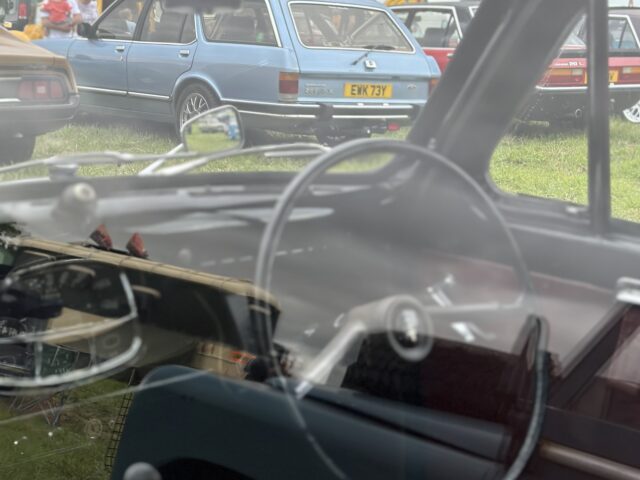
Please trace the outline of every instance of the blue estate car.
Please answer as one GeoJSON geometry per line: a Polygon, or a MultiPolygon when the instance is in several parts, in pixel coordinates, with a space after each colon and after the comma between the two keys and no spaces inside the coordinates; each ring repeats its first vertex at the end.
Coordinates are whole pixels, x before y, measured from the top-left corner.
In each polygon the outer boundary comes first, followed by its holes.
{"type": "Polygon", "coordinates": [[[85,37],[44,40],[38,43],[52,51],[67,56],[74,70],[81,95],[81,109],[176,123],[178,129],[189,118],[220,103],[232,104],[239,109],[248,128],[314,134],[322,141],[337,137],[360,136],[410,122],[423,106],[440,73],[436,62],[426,55],[405,27],[387,8],[372,0],[245,0],[239,10],[194,15],[165,10],[161,0],[120,0],[111,5],[93,25],[80,29],[85,37]]]}

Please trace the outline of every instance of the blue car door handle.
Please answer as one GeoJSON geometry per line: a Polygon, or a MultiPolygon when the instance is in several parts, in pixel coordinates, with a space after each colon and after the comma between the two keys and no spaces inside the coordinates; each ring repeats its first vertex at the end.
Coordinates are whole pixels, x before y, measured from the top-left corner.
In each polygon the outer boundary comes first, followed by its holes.
{"type": "Polygon", "coordinates": [[[190,53],[190,50],[187,49],[183,49],[179,51],[179,56],[184,57],[188,57],[190,53]]]}
{"type": "Polygon", "coordinates": [[[124,52],[125,48],[125,46],[123,45],[119,45],[115,47],[115,51],[120,53],[124,52]]]}

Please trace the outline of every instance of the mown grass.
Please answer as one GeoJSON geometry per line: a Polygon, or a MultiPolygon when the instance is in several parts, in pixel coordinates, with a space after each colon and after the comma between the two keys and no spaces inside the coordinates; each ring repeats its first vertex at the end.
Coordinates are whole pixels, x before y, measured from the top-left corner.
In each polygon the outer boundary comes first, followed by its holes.
{"type": "MultiPolygon", "coordinates": [[[[497,185],[506,191],[562,200],[579,204],[586,204],[588,195],[587,154],[588,150],[586,132],[574,130],[554,132],[545,126],[529,126],[518,134],[507,135],[494,153],[490,174],[497,185]]],[[[614,217],[640,222],[640,125],[635,125],[617,118],[612,118],[610,147],[611,165],[612,211],[614,217]]]]}
{"type": "MultiPolygon", "coordinates": [[[[490,173],[496,184],[506,191],[562,200],[579,204],[587,204],[587,139],[584,131],[576,130],[554,131],[544,124],[520,126],[517,132],[506,136],[495,151],[490,173]]],[[[34,158],[50,157],[58,154],[108,150],[133,153],[163,153],[174,147],[177,142],[170,127],[141,125],[134,123],[121,124],[99,120],[95,123],[87,122],[77,123],[38,138],[34,158]]],[[[611,158],[613,215],[619,218],[640,222],[640,126],[612,117],[611,126],[611,158]]],[[[267,171],[297,171],[309,160],[286,158],[271,158],[243,155],[210,163],[192,172],[267,171]]],[[[136,173],[148,163],[81,167],[80,173],[84,175],[124,175],[136,173]]],[[[339,167],[344,171],[375,167],[383,161],[374,159],[370,162],[355,162],[339,167]]],[[[37,168],[0,177],[4,180],[31,175],[46,175],[46,169],[37,168]]],[[[389,135],[395,138],[403,138],[408,129],[389,135]]],[[[298,137],[293,140],[314,141],[308,137],[298,137]]],[[[273,137],[273,141],[283,141],[282,137],[273,137]]]]}
{"type": "MultiPolygon", "coordinates": [[[[109,394],[123,388],[125,384],[112,380],[106,380],[72,390],[65,402],[66,406],[56,426],[49,425],[43,412],[47,410],[48,404],[46,400],[27,410],[18,410],[12,397],[0,399],[0,478],[6,479],[25,480],[45,479],[52,480],[80,479],[103,480],[109,479],[109,471],[105,466],[105,456],[122,397],[109,394]]],[[[25,404],[33,400],[29,396],[18,400],[25,404]]]]}

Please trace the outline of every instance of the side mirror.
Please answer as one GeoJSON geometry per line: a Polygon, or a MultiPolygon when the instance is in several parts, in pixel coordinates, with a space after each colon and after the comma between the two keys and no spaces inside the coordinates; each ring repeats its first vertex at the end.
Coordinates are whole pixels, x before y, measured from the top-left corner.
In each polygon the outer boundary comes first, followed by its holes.
{"type": "Polygon", "coordinates": [[[32,391],[36,393],[53,388],[57,389],[75,385],[105,376],[127,366],[138,354],[142,344],[139,332],[138,317],[133,291],[124,272],[114,266],[93,261],[72,259],[45,262],[10,272],[0,284],[0,393],[9,391],[13,394],[32,391]]]}
{"type": "Polygon", "coordinates": [[[244,133],[239,113],[234,106],[221,106],[198,115],[188,120],[181,128],[181,134],[182,142],[186,150],[201,153],[215,153],[240,149],[244,143],[244,133]]]}
{"type": "Polygon", "coordinates": [[[78,36],[86,38],[95,38],[95,31],[92,25],[84,22],[77,25],[77,32],[78,36]]]}

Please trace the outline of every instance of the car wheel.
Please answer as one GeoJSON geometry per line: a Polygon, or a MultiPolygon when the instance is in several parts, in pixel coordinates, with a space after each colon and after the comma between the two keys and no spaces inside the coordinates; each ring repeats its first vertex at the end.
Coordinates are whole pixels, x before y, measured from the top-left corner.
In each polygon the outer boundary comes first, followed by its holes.
{"type": "Polygon", "coordinates": [[[622,111],[622,115],[631,123],[640,123],[640,101],[631,107],[622,111]]]}
{"type": "Polygon", "coordinates": [[[176,106],[176,131],[179,137],[182,125],[191,118],[199,114],[216,107],[220,104],[216,97],[205,87],[198,85],[192,85],[187,87],[180,93],[176,106]]]}
{"type": "Polygon", "coordinates": [[[24,136],[20,138],[16,138],[0,139],[0,162],[4,163],[25,161],[30,159],[33,153],[35,144],[35,136],[24,136]]]}

